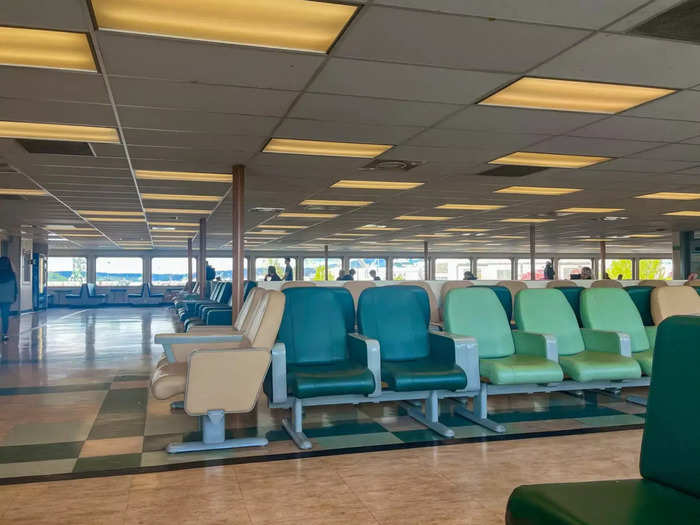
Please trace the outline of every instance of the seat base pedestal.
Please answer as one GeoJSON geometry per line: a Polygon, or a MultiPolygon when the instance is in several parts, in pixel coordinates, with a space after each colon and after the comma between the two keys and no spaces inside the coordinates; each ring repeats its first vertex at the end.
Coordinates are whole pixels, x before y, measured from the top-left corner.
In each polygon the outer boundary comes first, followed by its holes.
{"type": "Polygon", "coordinates": [[[250,438],[241,438],[225,440],[217,443],[206,443],[202,441],[178,443],[170,443],[165,450],[169,453],[177,453],[203,451],[258,446],[264,446],[268,445],[268,439],[260,437],[254,437],[250,438]]]}
{"type": "Polygon", "coordinates": [[[487,429],[498,433],[502,433],[506,431],[505,425],[496,422],[488,419],[488,407],[487,403],[488,395],[488,388],[486,384],[481,383],[479,393],[473,400],[473,411],[468,410],[465,405],[455,400],[456,405],[454,409],[455,414],[459,415],[487,429]]]}
{"type": "Polygon", "coordinates": [[[302,424],[303,412],[303,403],[299,398],[295,398],[291,408],[292,412],[292,417],[291,421],[286,418],[282,418],[282,425],[292,439],[299,448],[303,450],[307,450],[312,448],[311,442],[303,432],[302,424]]]}
{"type": "Polygon", "coordinates": [[[433,431],[445,437],[451,438],[455,435],[453,430],[445,425],[439,422],[439,399],[436,391],[431,391],[425,402],[425,413],[420,410],[420,408],[410,401],[406,401],[399,403],[409,416],[433,431]]]}
{"type": "Polygon", "coordinates": [[[182,401],[177,401],[171,402],[170,406],[171,410],[184,409],[184,400],[182,401]]]}

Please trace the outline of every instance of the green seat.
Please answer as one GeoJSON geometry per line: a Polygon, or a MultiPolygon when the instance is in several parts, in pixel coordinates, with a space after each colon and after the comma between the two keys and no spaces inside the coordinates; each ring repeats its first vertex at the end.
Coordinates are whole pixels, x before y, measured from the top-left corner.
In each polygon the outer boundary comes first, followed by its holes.
{"type": "Polygon", "coordinates": [[[580,299],[582,292],[586,289],[582,287],[573,286],[569,287],[554,288],[564,295],[572,309],[575,315],[578,322],[579,326],[583,326],[581,316],[580,299]]]}
{"type": "Polygon", "coordinates": [[[313,365],[287,365],[287,381],[289,392],[296,397],[305,398],[342,394],[360,394],[365,395],[374,391],[374,378],[370,371],[363,365],[350,361],[328,363],[313,365]]]}
{"type": "Polygon", "coordinates": [[[652,326],[654,324],[651,312],[651,293],[655,287],[647,286],[641,286],[635,285],[626,287],[625,288],[630,297],[637,308],[642,319],[643,324],[646,326],[652,326]]]}
{"type": "Polygon", "coordinates": [[[610,340],[599,340],[599,346],[592,348],[586,348],[582,331],[578,325],[575,315],[566,298],[558,289],[530,289],[521,291],[516,297],[515,306],[515,319],[519,328],[527,332],[553,335],[556,339],[559,361],[565,375],[579,382],[595,380],[618,380],[639,378],[641,374],[640,366],[634,359],[621,355],[620,350],[609,344],[610,340]]]}
{"type": "Polygon", "coordinates": [[[645,376],[651,374],[653,355],[653,342],[656,332],[656,326],[644,326],[639,311],[626,290],[611,288],[586,289],[581,298],[581,310],[584,327],[604,331],[622,332],[630,336],[632,355],[639,363],[645,376]]]}
{"type": "Polygon", "coordinates": [[[474,288],[484,288],[491,289],[495,294],[503,307],[509,322],[512,318],[513,314],[513,300],[512,295],[510,291],[507,287],[499,285],[475,285],[474,288]]]}
{"type": "Polygon", "coordinates": [[[401,391],[444,390],[456,390],[463,389],[466,385],[466,379],[465,372],[455,364],[440,363],[430,357],[408,361],[382,361],[382,379],[390,390],[401,391]]]}
{"type": "Polygon", "coordinates": [[[665,320],[659,327],[654,373],[652,377],[641,453],[640,470],[643,479],[631,480],[535,485],[517,487],[511,495],[506,510],[506,525],[643,525],[700,523],[700,419],[687,416],[697,412],[700,395],[697,385],[697,374],[700,369],[700,316],[677,316],[665,320]]]}
{"type": "Polygon", "coordinates": [[[487,358],[480,358],[480,373],[482,377],[487,379],[490,383],[498,385],[515,384],[534,384],[560,382],[563,378],[562,367],[557,363],[539,356],[515,354],[507,357],[491,359],[487,358]]]}

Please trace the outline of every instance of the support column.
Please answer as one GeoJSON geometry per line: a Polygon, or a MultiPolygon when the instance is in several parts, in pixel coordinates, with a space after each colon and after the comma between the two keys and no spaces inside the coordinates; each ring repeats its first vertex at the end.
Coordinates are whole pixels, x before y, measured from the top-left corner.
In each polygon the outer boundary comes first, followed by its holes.
{"type": "Polygon", "coordinates": [[[606,242],[601,240],[600,245],[600,268],[599,275],[601,279],[605,279],[606,269],[606,242]]]}
{"type": "Polygon", "coordinates": [[[429,279],[430,281],[430,269],[429,254],[428,241],[424,241],[424,280],[428,281],[429,279]]]}
{"type": "Polygon", "coordinates": [[[199,223],[199,264],[198,279],[200,283],[200,291],[199,289],[200,298],[205,298],[206,294],[207,283],[206,274],[206,218],[202,217],[199,223]]]}
{"type": "Polygon", "coordinates": [[[189,289],[191,289],[192,281],[192,252],[192,240],[190,237],[187,241],[187,284],[189,289]]]}
{"type": "Polygon", "coordinates": [[[536,233],[534,224],[530,224],[529,230],[530,242],[530,266],[531,280],[536,280],[535,266],[536,256],[536,233]]]}
{"type": "Polygon", "coordinates": [[[232,197],[232,264],[233,271],[232,280],[232,323],[235,323],[239,312],[243,302],[243,270],[244,248],[244,199],[245,167],[242,165],[235,165],[232,170],[232,189],[231,193],[232,197]]]}
{"type": "Polygon", "coordinates": [[[324,245],[324,266],[325,270],[324,274],[325,274],[324,280],[327,281],[329,280],[328,258],[328,245],[324,245]]]}

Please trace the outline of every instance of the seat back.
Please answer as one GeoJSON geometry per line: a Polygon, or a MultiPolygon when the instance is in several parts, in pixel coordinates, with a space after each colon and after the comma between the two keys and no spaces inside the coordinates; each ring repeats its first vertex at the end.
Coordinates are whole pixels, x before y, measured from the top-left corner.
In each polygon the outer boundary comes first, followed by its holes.
{"type": "Polygon", "coordinates": [[[87,283],[86,285],[87,297],[94,297],[96,292],[95,289],[96,288],[94,283],[87,283]]]}
{"type": "Polygon", "coordinates": [[[567,300],[560,290],[550,289],[529,289],[519,292],[515,301],[515,319],[519,329],[528,332],[551,334],[556,337],[559,355],[570,355],[578,353],[585,349],[581,332],[574,313],[567,300]]]}
{"type": "Polygon", "coordinates": [[[667,318],[676,315],[700,315],[700,297],[693,288],[685,286],[668,286],[654,288],[651,294],[651,312],[654,323],[658,325],[667,318]]]}
{"type": "Polygon", "coordinates": [[[247,325],[243,333],[246,340],[250,342],[252,347],[259,348],[271,349],[277,339],[278,333],[284,312],[286,299],[284,293],[273,290],[268,290],[261,299],[254,313],[253,312],[251,321],[247,325]]]}
{"type": "Polygon", "coordinates": [[[287,301],[277,340],[285,343],[287,363],[300,365],[329,363],[347,360],[347,334],[354,329],[354,307],[351,293],[341,287],[296,287],[284,290],[287,301]]]}
{"type": "Polygon", "coordinates": [[[292,288],[311,287],[317,286],[314,282],[304,281],[286,281],[281,285],[280,289],[281,291],[292,288]]]}
{"type": "Polygon", "coordinates": [[[247,325],[252,321],[254,312],[256,311],[260,302],[268,290],[261,288],[256,288],[244,302],[233,325],[233,329],[237,331],[245,332],[247,325]]]}
{"type": "Polygon", "coordinates": [[[232,293],[232,282],[222,282],[219,291],[217,298],[217,302],[221,304],[226,304],[231,297],[232,293]]]}
{"type": "Polygon", "coordinates": [[[585,288],[579,287],[563,287],[555,289],[564,295],[572,309],[580,326],[582,326],[581,312],[580,305],[580,299],[581,295],[585,288]]]}
{"type": "Polygon", "coordinates": [[[497,286],[502,286],[506,288],[510,291],[512,300],[511,302],[514,306],[515,297],[520,291],[528,288],[527,284],[523,281],[513,280],[505,280],[497,282],[497,286]]]}
{"type": "Polygon", "coordinates": [[[358,325],[360,333],[370,338],[378,340],[380,344],[381,360],[386,361],[406,361],[427,357],[430,351],[428,329],[430,318],[430,308],[428,296],[424,288],[417,286],[394,286],[367,288],[360,296],[358,307],[358,325]]]}
{"type": "Polygon", "coordinates": [[[640,286],[646,286],[657,287],[668,286],[668,282],[664,280],[654,279],[648,279],[644,280],[640,280],[638,284],[640,286]]]}
{"type": "Polygon", "coordinates": [[[510,291],[507,287],[496,285],[477,285],[474,287],[485,288],[489,288],[494,292],[501,303],[504,309],[509,320],[513,319],[512,318],[513,312],[513,300],[510,291]]]}
{"type": "Polygon", "coordinates": [[[355,308],[357,308],[358,301],[361,294],[364,290],[368,288],[375,287],[376,285],[374,281],[346,281],[343,286],[349,291],[353,298],[355,308]]]}
{"type": "Polygon", "coordinates": [[[245,280],[244,283],[244,287],[243,300],[247,299],[247,297],[251,290],[257,286],[257,282],[255,281],[249,280],[245,280]]]}
{"type": "Polygon", "coordinates": [[[695,280],[690,280],[685,282],[684,285],[696,288],[700,288],[700,279],[693,279],[695,280]]]}
{"type": "Polygon", "coordinates": [[[451,290],[469,287],[474,285],[471,281],[466,280],[457,280],[453,281],[444,281],[440,290],[440,300],[439,304],[440,316],[444,321],[444,311],[445,301],[446,297],[451,290]]]}
{"type": "Polygon", "coordinates": [[[654,323],[651,314],[651,308],[650,304],[651,298],[651,293],[654,288],[649,286],[630,286],[625,288],[625,290],[629,295],[639,312],[643,323],[646,326],[652,326],[654,323]]]}
{"type": "Polygon", "coordinates": [[[483,287],[473,287],[452,290],[447,294],[444,305],[444,316],[445,330],[450,333],[474,337],[478,341],[479,357],[484,358],[505,357],[515,352],[510,324],[502,304],[493,290],[483,287]]]}
{"type": "Polygon", "coordinates": [[[577,284],[572,280],[559,279],[561,280],[551,280],[546,283],[546,288],[562,288],[577,287],[577,284]]]}
{"type": "Polygon", "coordinates": [[[700,317],[678,316],[663,320],[658,330],[641,453],[640,468],[641,475],[645,478],[679,490],[696,497],[700,496],[700,421],[696,416],[700,399],[700,391],[697,386],[700,363],[700,317]]]}
{"type": "Polygon", "coordinates": [[[616,280],[610,279],[601,279],[603,280],[598,280],[591,283],[591,288],[623,288],[622,283],[616,280]]]}
{"type": "Polygon", "coordinates": [[[584,327],[598,330],[622,332],[628,334],[631,340],[631,348],[633,352],[648,350],[651,346],[639,312],[629,296],[624,290],[605,288],[589,289],[584,291],[581,297],[581,313],[584,327]]]}
{"type": "Polygon", "coordinates": [[[421,288],[426,292],[429,302],[430,323],[441,323],[440,314],[436,297],[432,289],[428,283],[424,281],[400,281],[396,284],[404,286],[417,286],[421,288]]]}

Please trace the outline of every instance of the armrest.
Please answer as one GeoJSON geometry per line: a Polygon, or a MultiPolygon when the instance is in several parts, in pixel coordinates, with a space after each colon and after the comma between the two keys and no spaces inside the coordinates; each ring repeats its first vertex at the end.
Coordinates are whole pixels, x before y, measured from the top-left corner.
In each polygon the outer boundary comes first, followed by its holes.
{"type": "Polygon", "coordinates": [[[453,334],[446,332],[439,332],[429,331],[430,348],[431,354],[439,361],[445,363],[454,363],[465,372],[467,379],[467,385],[465,390],[478,390],[480,386],[479,357],[477,340],[472,337],[453,334]]]}
{"type": "Polygon", "coordinates": [[[657,326],[644,326],[649,342],[650,347],[649,345],[650,350],[654,350],[655,348],[655,343],[657,332],[657,326]]]}
{"type": "Polygon", "coordinates": [[[196,333],[179,334],[159,334],[154,337],[154,343],[162,345],[166,356],[169,362],[185,361],[191,352],[199,347],[204,346],[211,348],[221,347],[227,345],[230,347],[243,340],[242,334],[217,334],[211,335],[196,333]]]}
{"type": "Polygon", "coordinates": [[[551,361],[558,362],[558,350],[556,337],[550,334],[543,334],[513,330],[512,334],[515,346],[515,354],[530,355],[544,357],[551,361]]]}
{"type": "Polygon", "coordinates": [[[226,309],[207,309],[204,313],[202,318],[207,325],[231,325],[232,321],[232,312],[230,308],[226,309]]]}
{"type": "Polygon", "coordinates": [[[627,357],[631,357],[631,340],[629,335],[621,332],[596,330],[587,328],[582,328],[581,333],[583,337],[585,349],[590,350],[618,354],[627,357]]]}
{"type": "Polygon", "coordinates": [[[287,399],[287,381],[286,358],[286,348],[283,342],[276,342],[271,351],[272,369],[272,403],[284,403],[287,399]]]}
{"type": "Polygon", "coordinates": [[[187,379],[185,393],[185,411],[190,415],[203,415],[215,410],[231,413],[245,413],[253,410],[270,363],[270,355],[265,348],[240,348],[238,349],[223,349],[214,351],[196,350],[188,357],[187,379]]]}
{"type": "Polygon", "coordinates": [[[381,394],[381,367],[380,346],[378,341],[357,333],[349,333],[347,339],[350,359],[359,363],[368,368],[374,377],[375,387],[374,391],[368,396],[372,397],[377,396],[381,394]]]}

